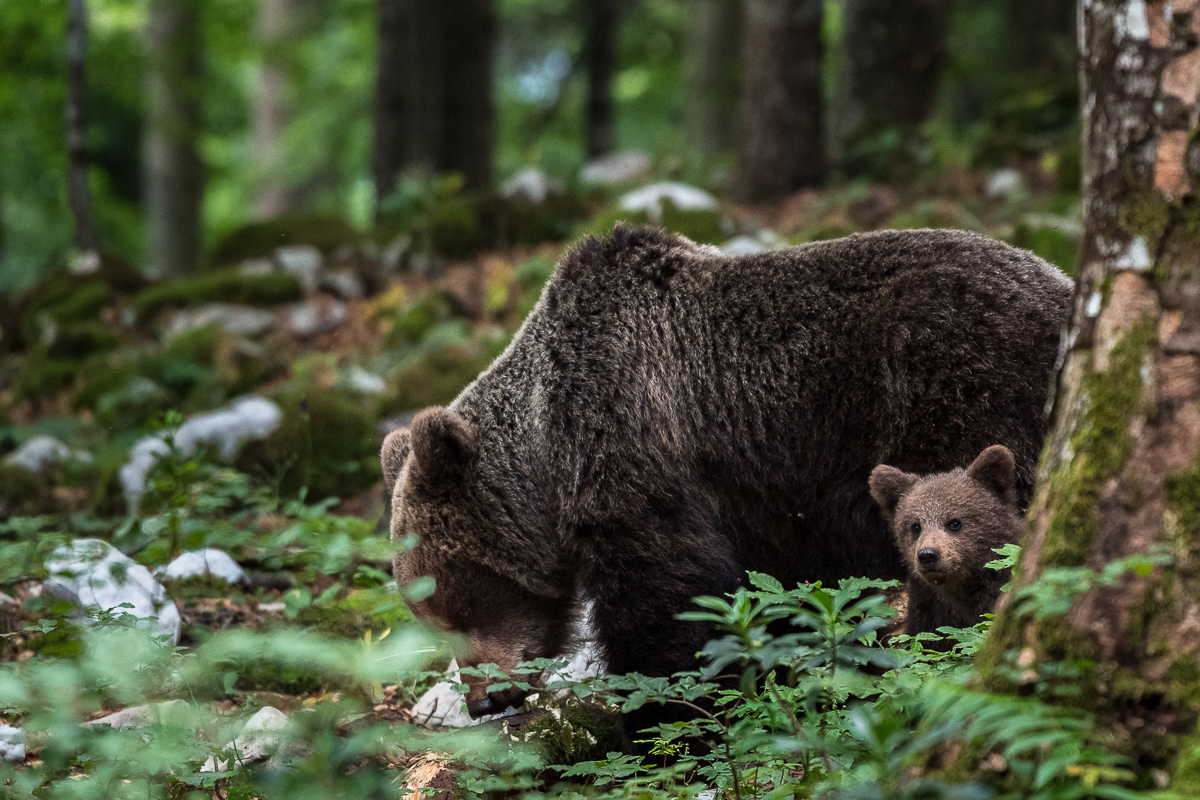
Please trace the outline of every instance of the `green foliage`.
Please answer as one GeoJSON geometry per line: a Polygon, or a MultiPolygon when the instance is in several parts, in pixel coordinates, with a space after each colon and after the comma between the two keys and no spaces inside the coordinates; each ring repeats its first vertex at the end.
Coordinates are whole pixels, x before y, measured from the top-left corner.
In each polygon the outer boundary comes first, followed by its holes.
{"type": "Polygon", "coordinates": [[[135,295],[129,305],[136,310],[140,317],[148,318],[169,307],[183,308],[215,302],[237,303],[255,305],[270,305],[299,300],[303,293],[296,277],[282,273],[258,275],[246,275],[233,268],[155,285],[135,295]]]}

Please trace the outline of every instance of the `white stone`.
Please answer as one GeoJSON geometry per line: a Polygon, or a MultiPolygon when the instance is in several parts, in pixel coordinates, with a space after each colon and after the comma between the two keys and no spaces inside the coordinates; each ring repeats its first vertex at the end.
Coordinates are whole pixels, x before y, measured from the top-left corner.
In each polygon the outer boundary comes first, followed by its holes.
{"type": "Polygon", "coordinates": [[[200,550],[188,551],[181,554],[164,567],[159,568],[155,573],[158,578],[164,580],[178,580],[194,577],[208,575],[218,578],[232,585],[243,582],[246,578],[244,571],[231,556],[224,552],[213,548],[205,548],[200,550]]]}
{"type": "Polygon", "coordinates": [[[113,713],[101,718],[82,723],[81,727],[97,727],[106,726],[116,729],[146,727],[174,714],[183,712],[187,709],[188,703],[180,698],[175,700],[130,707],[113,713]]]}
{"type": "Polygon", "coordinates": [[[274,402],[265,398],[251,395],[236,400],[226,409],[194,416],[185,422],[174,434],[174,443],[185,455],[191,455],[201,446],[214,447],[220,459],[231,461],[243,444],[249,441],[263,440],[276,430],[282,420],[282,412],[274,402]]]}
{"type": "Polygon", "coordinates": [[[732,257],[750,255],[766,252],[769,248],[755,238],[750,236],[742,235],[730,240],[720,247],[720,250],[723,255],[732,257]]]}
{"type": "Polygon", "coordinates": [[[1012,168],[1000,168],[989,175],[985,184],[985,195],[992,199],[1009,199],[1026,194],[1028,190],[1024,176],[1020,171],[1012,168]]]}
{"type": "Polygon", "coordinates": [[[274,254],[275,260],[283,271],[295,277],[307,293],[313,291],[318,287],[320,273],[323,267],[324,261],[322,254],[317,248],[309,245],[293,245],[277,248],[274,254]]]}
{"type": "Polygon", "coordinates": [[[633,151],[617,151],[587,162],[581,170],[580,177],[585,183],[598,184],[609,186],[624,183],[647,173],[652,167],[652,158],[648,153],[633,151]]]}
{"type": "Polygon", "coordinates": [[[456,659],[451,661],[447,669],[448,680],[440,682],[420,697],[412,709],[413,718],[417,723],[435,727],[446,727],[459,728],[472,726],[513,714],[515,710],[510,707],[501,713],[483,716],[474,720],[466,710],[465,695],[455,691],[455,686],[463,683],[456,659]]]}
{"type": "Polygon", "coordinates": [[[169,341],[184,333],[210,325],[215,325],[225,332],[240,336],[258,336],[266,332],[274,323],[274,315],[269,311],[248,306],[214,303],[178,312],[172,319],[163,337],[169,341]]]}
{"type": "Polygon", "coordinates": [[[535,167],[526,167],[513,175],[501,185],[499,189],[501,196],[508,198],[523,197],[534,204],[541,205],[549,195],[566,193],[566,184],[560,179],[550,176],[542,170],[535,167]]]}
{"type": "MultiPolygon", "coordinates": [[[[240,733],[230,744],[235,753],[234,761],[239,764],[244,764],[264,760],[278,749],[282,738],[281,733],[288,725],[289,721],[287,715],[275,708],[267,706],[261,709],[245,724],[240,733]]],[[[200,772],[225,771],[230,763],[212,756],[201,767],[200,772]]]]}
{"type": "Polygon", "coordinates": [[[357,365],[352,365],[345,372],[347,382],[352,389],[365,394],[380,394],[386,391],[386,381],[381,377],[357,365]]]}
{"type": "Polygon", "coordinates": [[[101,268],[102,264],[102,260],[98,251],[90,250],[78,254],[71,262],[68,269],[71,274],[81,276],[97,273],[101,268]]]}
{"type": "Polygon", "coordinates": [[[131,450],[129,461],[119,469],[118,476],[131,515],[136,515],[140,507],[140,501],[145,491],[146,478],[159,458],[168,455],[170,451],[169,446],[159,435],[140,439],[131,450]]]}
{"type": "Polygon", "coordinates": [[[309,337],[332,329],[343,323],[348,317],[348,311],[344,304],[336,302],[324,307],[320,304],[314,302],[293,304],[289,309],[288,314],[289,325],[293,334],[299,337],[309,337]]]}
{"type": "Polygon", "coordinates": [[[343,298],[353,300],[360,299],[365,296],[365,287],[359,275],[351,269],[341,269],[325,273],[321,278],[321,284],[331,289],[343,298]]]}
{"type": "Polygon", "coordinates": [[[248,259],[241,262],[238,267],[239,274],[249,276],[260,276],[270,274],[276,272],[276,266],[272,260],[263,258],[257,259],[248,259]]]}
{"type": "Polygon", "coordinates": [[[1142,41],[1149,38],[1149,27],[1146,7],[1144,0],[1129,0],[1122,10],[1117,12],[1114,17],[1114,40],[1119,44],[1126,38],[1142,41]]]}
{"type": "Polygon", "coordinates": [[[90,463],[92,459],[91,455],[84,451],[72,449],[56,438],[48,435],[36,435],[25,441],[16,451],[5,458],[5,464],[18,466],[40,475],[59,465],[72,461],[90,463]]]}
{"type": "MultiPolygon", "coordinates": [[[[155,634],[168,636],[173,644],[178,642],[181,621],[175,605],[166,595],[164,587],[158,583],[147,569],[102,540],[85,538],[76,540],[55,550],[45,564],[49,576],[44,584],[46,592],[57,598],[71,601],[87,611],[111,612],[116,615],[127,614],[149,621],[155,634]],[[126,602],[133,608],[117,608],[126,602]]],[[[86,622],[94,622],[97,616],[93,612],[84,618],[86,622]]]]}
{"type": "Polygon", "coordinates": [[[659,182],[639,188],[622,196],[619,201],[620,208],[627,211],[639,211],[647,213],[652,221],[661,223],[663,202],[668,200],[679,210],[716,210],[719,206],[717,199],[712,195],[698,188],[677,182],[659,182]]]}
{"type": "Polygon", "coordinates": [[[1095,318],[1100,314],[1102,303],[1102,293],[1098,291],[1093,291],[1088,300],[1085,310],[1086,317],[1095,318]]]}
{"type": "Polygon", "coordinates": [[[24,729],[9,726],[5,724],[0,724],[0,759],[12,761],[23,760],[26,754],[25,747],[25,733],[24,729]]]}

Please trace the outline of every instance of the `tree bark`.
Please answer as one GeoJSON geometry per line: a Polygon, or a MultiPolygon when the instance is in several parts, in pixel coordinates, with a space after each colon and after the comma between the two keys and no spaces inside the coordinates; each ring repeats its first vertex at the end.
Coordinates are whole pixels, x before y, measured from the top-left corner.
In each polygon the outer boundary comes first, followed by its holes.
{"type": "Polygon", "coordinates": [[[291,85],[291,49],[289,45],[293,43],[296,8],[296,0],[259,0],[257,24],[257,32],[262,52],[262,63],[256,88],[253,123],[253,142],[258,180],[254,211],[259,218],[271,217],[294,209],[296,199],[287,177],[287,161],[285,153],[285,136],[287,127],[292,118],[291,100],[289,96],[291,85]]]}
{"type": "Polygon", "coordinates": [[[821,88],[823,1],[819,0],[746,0],[744,41],[745,71],[740,114],[740,145],[734,195],[743,202],[775,199],[804,187],[820,184],[826,173],[821,88]]]}
{"type": "Polygon", "coordinates": [[[1161,1],[1091,0],[1083,6],[1081,21],[1085,227],[1074,306],[1064,337],[1064,363],[1058,375],[1050,435],[1041,462],[1015,587],[1027,586],[1051,568],[1084,566],[1099,569],[1112,560],[1160,545],[1173,559],[1149,575],[1126,574],[1117,586],[1082,593],[1064,617],[1018,618],[1012,606],[1000,610],[978,664],[994,687],[1021,691],[1045,665],[1067,660],[1084,666],[1078,678],[1059,678],[1081,690],[1075,701],[1105,715],[1122,742],[1143,760],[1164,764],[1182,744],[1175,734],[1194,734],[1200,690],[1200,361],[1200,224],[1193,204],[1200,153],[1197,141],[1200,88],[1200,12],[1195,4],[1175,4],[1168,19],[1161,1]]]}
{"type": "Polygon", "coordinates": [[[89,163],[86,138],[87,128],[86,99],[87,12],[85,0],[68,0],[66,37],[67,97],[64,110],[67,160],[67,179],[69,203],[74,221],[76,249],[86,254],[97,252],[97,243],[88,178],[89,163]]]}
{"type": "Polygon", "coordinates": [[[859,151],[864,144],[892,130],[899,134],[898,144],[883,156],[883,161],[906,160],[905,151],[912,146],[919,125],[927,119],[934,105],[941,74],[952,7],[951,0],[911,0],[901,3],[890,0],[846,0],[843,13],[843,59],[835,120],[838,146],[847,168],[853,173],[867,168],[859,151]]]}
{"type": "Polygon", "coordinates": [[[686,114],[689,139],[703,152],[709,154],[732,150],[736,141],[736,119],[741,59],[742,11],[738,0],[692,0],[688,10],[685,56],[685,68],[687,103],[686,114]]]}
{"type": "Polygon", "coordinates": [[[159,276],[183,275],[196,271],[201,245],[201,205],[204,183],[203,165],[198,150],[198,141],[202,125],[201,82],[201,50],[199,0],[150,0],[147,37],[150,61],[147,82],[147,179],[146,198],[147,232],[147,265],[149,274],[159,276]]]}
{"type": "Polygon", "coordinates": [[[614,106],[612,94],[612,81],[616,66],[616,48],[619,25],[619,0],[589,0],[585,4],[587,14],[586,25],[586,51],[588,82],[586,125],[586,150],[589,157],[596,157],[612,151],[614,144],[614,106]]]}
{"type": "Polygon", "coordinates": [[[492,183],[493,128],[492,61],[495,47],[497,23],[492,0],[442,0],[445,16],[442,69],[445,76],[443,99],[442,147],[438,166],[440,171],[461,172],[468,188],[484,188],[492,183]]]}

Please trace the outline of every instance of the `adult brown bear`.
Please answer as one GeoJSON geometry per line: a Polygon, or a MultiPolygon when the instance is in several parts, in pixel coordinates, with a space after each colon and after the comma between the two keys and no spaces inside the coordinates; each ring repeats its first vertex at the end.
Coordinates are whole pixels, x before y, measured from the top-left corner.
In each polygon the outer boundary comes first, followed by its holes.
{"type": "MultiPolygon", "coordinates": [[[[735,589],[748,569],[770,573],[786,583],[860,575],[902,579],[905,564],[868,490],[868,475],[879,462],[917,473],[939,472],[967,462],[989,444],[1003,443],[1015,454],[1017,496],[1027,502],[1045,429],[1044,408],[1072,286],[1060,272],[1034,255],[972,233],[933,230],[878,232],[734,259],[658,229],[616,227],[609,238],[585,238],[566,255],[510,347],[447,408],[427,409],[385,442],[381,459],[393,499],[392,536],[419,535],[419,544],[394,564],[399,581],[432,574],[438,588],[418,609],[471,638],[470,662],[496,662],[502,667],[559,652],[578,599],[593,603],[593,624],[611,671],[662,675],[694,667],[706,628],[675,618],[698,595],[720,595],[735,589]]],[[[488,695],[476,684],[467,698],[472,714],[488,712],[514,698],[488,695]]]]}

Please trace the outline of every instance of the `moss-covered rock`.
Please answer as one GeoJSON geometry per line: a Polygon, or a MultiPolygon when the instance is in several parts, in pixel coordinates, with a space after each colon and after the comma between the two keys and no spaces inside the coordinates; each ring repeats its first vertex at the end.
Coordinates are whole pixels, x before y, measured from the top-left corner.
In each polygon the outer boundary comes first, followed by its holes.
{"type": "Polygon", "coordinates": [[[385,338],[384,345],[390,349],[414,345],[418,343],[437,325],[465,316],[466,310],[458,299],[450,291],[440,290],[413,297],[404,302],[391,319],[391,329],[385,338]]]}
{"type": "Polygon", "coordinates": [[[307,486],[309,499],[353,496],[372,486],[380,476],[375,426],[377,415],[374,399],[346,389],[288,386],[271,396],[283,411],[283,419],[276,431],[264,441],[247,444],[238,459],[237,467],[240,471],[277,482],[283,494],[292,495],[307,486]]]}
{"type": "Polygon", "coordinates": [[[283,214],[267,220],[250,223],[234,230],[217,243],[209,260],[212,266],[219,268],[250,259],[270,257],[277,247],[302,244],[314,246],[327,255],[331,254],[343,245],[354,245],[364,238],[350,223],[338,216],[318,213],[283,214]]]}
{"type": "Polygon", "coordinates": [[[662,222],[653,222],[645,211],[631,211],[615,208],[600,212],[577,229],[576,235],[607,235],[618,221],[628,224],[652,224],[680,234],[700,244],[718,244],[728,239],[730,234],[722,228],[722,218],[719,211],[707,209],[680,209],[667,198],[662,203],[662,222]]]}
{"type": "Polygon", "coordinates": [[[81,365],[79,361],[74,359],[56,359],[49,356],[44,347],[38,347],[23,358],[13,387],[14,397],[18,400],[46,398],[54,397],[74,384],[81,365]]]}
{"type": "Polygon", "coordinates": [[[394,376],[389,382],[389,390],[382,404],[381,412],[384,416],[409,411],[414,411],[434,405],[445,405],[451,401],[490,364],[492,357],[476,347],[465,346],[443,348],[428,354],[394,376]]]}
{"type": "Polygon", "coordinates": [[[30,348],[52,340],[57,328],[65,324],[98,319],[101,310],[113,300],[112,289],[101,280],[84,280],[65,272],[59,272],[50,276],[33,290],[25,302],[21,320],[21,333],[23,345],[30,348]]]}
{"type": "Polygon", "coordinates": [[[535,203],[523,195],[506,198],[497,196],[489,200],[488,209],[497,242],[500,247],[531,246],[550,241],[559,241],[570,238],[572,232],[587,216],[587,206],[578,196],[567,193],[550,193],[542,203],[535,203]]]}
{"type": "Polygon", "coordinates": [[[232,268],[176,280],[150,287],[134,296],[129,304],[143,318],[148,318],[168,307],[183,308],[215,302],[268,306],[295,301],[302,297],[302,287],[294,276],[284,273],[253,275],[242,274],[238,269],[232,268]]]}
{"type": "Polygon", "coordinates": [[[584,701],[570,696],[562,700],[550,700],[541,711],[515,729],[510,727],[509,732],[515,739],[532,745],[539,749],[546,763],[553,765],[569,765],[585,761],[601,760],[610,752],[622,750],[622,737],[617,715],[584,701]]]}
{"type": "Polygon", "coordinates": [[[22,467],[0,462],[0,520],[12,516],[52,513],[55,509],[54,495],[47,482],[37,475],[22,467]]]}
{"type": "Polygon", "coordinates": [[[76,322],[64,322],[54,331],[54,335],[46,345],[46,354],[53,359],[77,359],[112,350],[119,346],[123,340],[120,333],[111,326],[95,321],[80,321],[76,322]]]}

